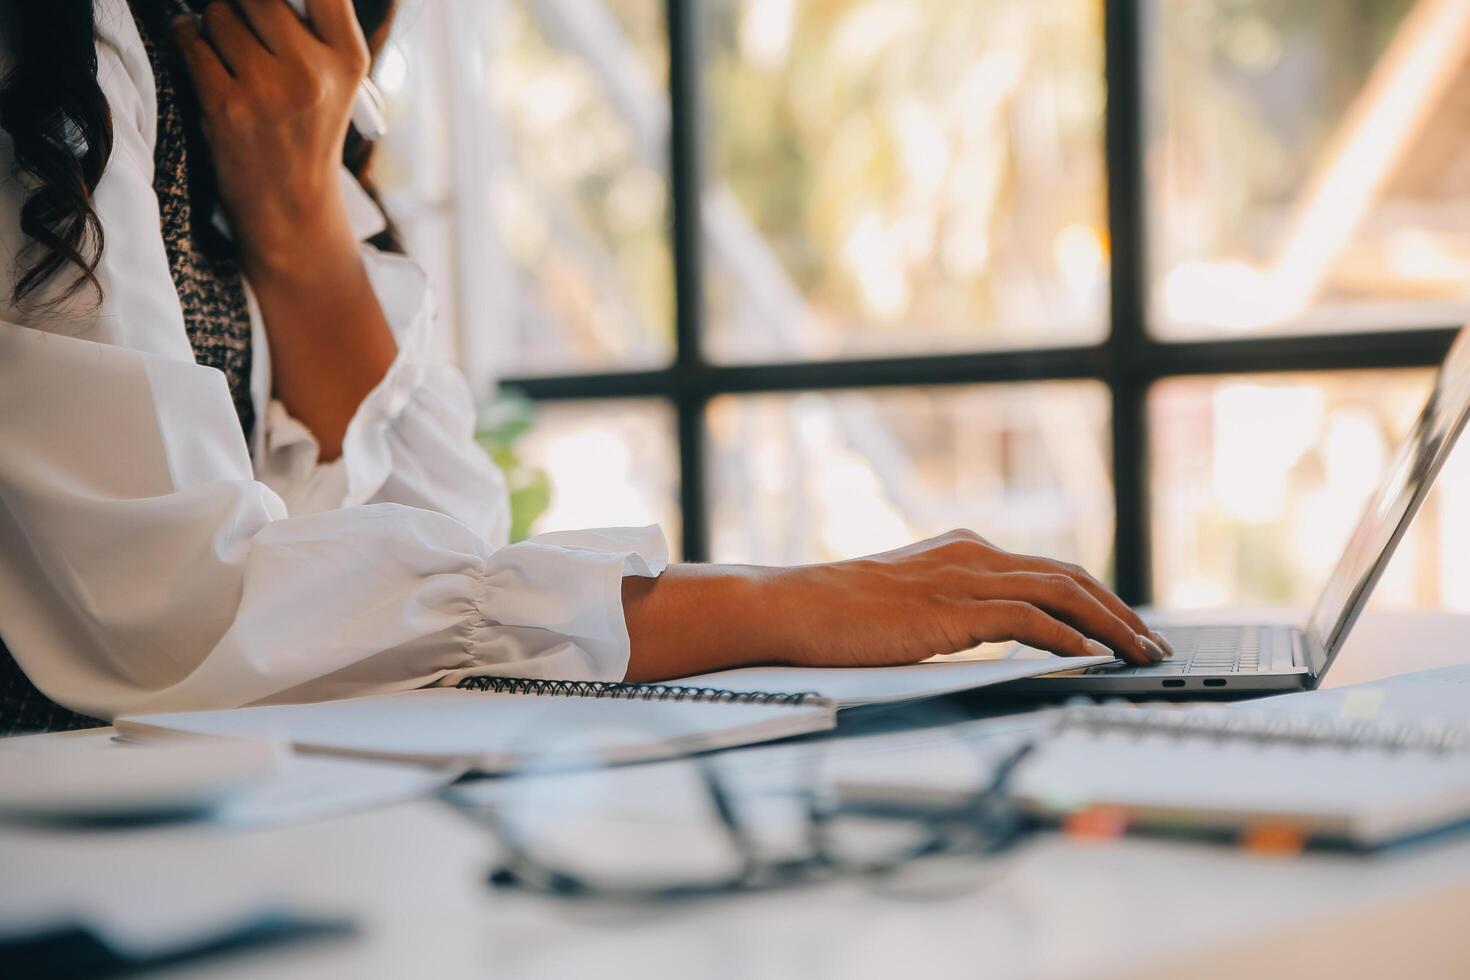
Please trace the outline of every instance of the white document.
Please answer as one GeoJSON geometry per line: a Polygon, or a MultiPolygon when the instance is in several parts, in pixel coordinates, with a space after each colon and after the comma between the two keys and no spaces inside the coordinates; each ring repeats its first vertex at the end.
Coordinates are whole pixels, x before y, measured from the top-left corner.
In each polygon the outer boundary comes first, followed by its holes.
{"type": "MultiPolygon", "coordinates": [[[[1029,655],[1023,656],[977,656],[967,652],[900,667],[805,668],[797,667],[761,667],[741,668],[684,678],[674,683],[684,686],[717,688],[725,690],[796,693],[811,692],[836,702],[839,708],[900,702],[968,691],[1012,681],[1113,662],[1111,657],[1060,658],[1049,654],[1029,655]]],[[[1026,650],[1013,644],[1006,652],[1026,650]]]]}
{"type": "Polygon", "coordinates": [[[1377,681],[1332,689],[1289,694],[1251,702],[1251,710],[1275,710],[1353,720],[1403,722],[1417,724],[1470,725],[1470,664],[1410,673],[1377,681]]]}
{"type": "Polygon", "coordinates": [[[293,824],[364,811],[430,796],[462,775],[463,770],[456,767],[430,767],[382,761],[290,753],[276,777],[223,802],[211,817],[214,824],[233,829],[252,829],[293,824]]]}
{"type": "Polygon", "coordinates": [[[627,698],[566,697],[500,694],[454,689],[430,689],[312,704],[260,706],[226,710],[133,716],[117,719],[116,729],[128,739],[149,740],[190,735],[277,737],[303,751],[470,768],[491,773],[594,764],[614,764],[653,760],[825,730],[836,725],[833,705],[822,700],[801,705],[752,703],[655,701],[627,698]]]}
{"type": "Polygon", "coordinates": [[[374,761],[297,755],[275,739],[253,738],[172,739],[141,744],[121,744],[110,729],[0,739],[0,817],[34,822],[56,820],[129,820],[197,816],[216,826],[247,828],[285,824],[363,810],[425,796],[452,782],[462,771],[374,761]]]}
{"type": "Polygon", "coordinates": [[[269,739],[229,739],[204,744],[184,741],[158,746],[121,746],[111,743],[111,732],[105,731],[42,735],[0,740],[0,816],[34,819],[142,819],[210,812],[278,778],[287,762],[287,748],[269,739]]]}

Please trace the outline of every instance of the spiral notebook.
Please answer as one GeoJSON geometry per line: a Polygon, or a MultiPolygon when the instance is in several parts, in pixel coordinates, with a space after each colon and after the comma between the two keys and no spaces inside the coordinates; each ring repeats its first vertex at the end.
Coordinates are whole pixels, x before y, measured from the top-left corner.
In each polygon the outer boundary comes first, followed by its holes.
{"type": "Polygon", "coordinates": [[[835,726],[835,704],[808,692],[739,691],[678,685],[525,680],[517,678],[476,677],[465,680],[457,689],[437,688],[309,704],[255,706],[224,710],[128,716],[114,722],[118,733],[130,742],[194,736],[273,736],[289,742],[300,751],[460,767],[492,775],[528,770],[651,761],[826,730],[835,726]]]}
{"type": "Polygon", "coordinates": [[[465,678],[456,689],[430,689],[304,705],[259,706],[227,710],[132,716],[118,719],[114,725],[125,738],[140,740],[183,735],[271,735],[290,741],[298,750],[462,766],[491,774],[541,765],[561,765],[559,758],[605,764],[648,761],[805,734],[834,727],[837,709],[934,697],[1111,660],[1107,657],[1057,658],[1011,644],[995,655],[983,647],[905,667],[841,668],[746,668],[696,676],[668,684],[550,680],[487,676],[465,678]]]}
{"type": "MultiPolygon", "coordinates": [[[[1353,719],[1262,710],[1254,705],[1248,709],[1212,707],[1180,709],[1086,706],[1053,711],[1025,734],[1034,746],[1007,779],[1006,794],[1023,809],[1042,818],[1116,830],[1140,828],[1216,836],[1261,829],[1295,840],[1371,848],[1427,834],[1452,825],[1470,824],[1470,725],[1353,719]]],[[[839,792],[851,802],[949,811],[973,804],[973,785],[944,768],[919,762],[843,780],[839,792]]]]}
{"type": "Polygon", "coordinates": [[[1263,826],[1288,828],[1305,839],[1374,847],[1470,820],[1470,726],[1358,719],[1239,708],[1152,709],[1089,707],[1063,711],[1057,728],[1016,772],[1011,787],[1014,797],[1036,812],[1060,816],[1099,806],[1123,812],[1131,825],[1229,832],[1263,826]]]}
{"type": "Polygon", "coordinates": [[[838,667],[822,668],[767,666],[739,668],[684,678],[679,683],[699,688],[711,689],[809,692],[834,701],[839,709],[892,704],[969,692],[1018,680],[1109,663],[1114,659],[1109,656],[1063,658],[1015,643],[982,645],[966,651],[934,657],[918,664],[884,667],[838,667]]]}

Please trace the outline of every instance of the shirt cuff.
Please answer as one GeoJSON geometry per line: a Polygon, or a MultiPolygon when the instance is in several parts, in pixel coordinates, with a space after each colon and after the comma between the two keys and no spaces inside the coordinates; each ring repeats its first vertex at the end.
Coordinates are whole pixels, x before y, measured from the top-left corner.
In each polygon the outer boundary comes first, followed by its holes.
{"type": "Polygon", "coordinates": [[[427,349],[433,318],[432,300],[427,277],[421,267],[406,257],[384,253],[366,244],[361,250],[364,265],[398,347],[397,355],[381,380],[363,400],[345,432],[341,460],[344,464],[346,484],[343,506],[352,506],[370,501],[391,475],[394,464],[388,432],[407,407],[427,374],[427,349]]]}
{"type": "Polygon", "coordinates": [[[344,456],[325,464],[319,462],[319,447],[313,433],[290,413],[280,401],[271,399],[263,421],[263,463],[257,465],[261,478],[281,495],[290,514],[299,516],[340,507],[347,493],[347,470],[344,456]]]}
{"type": "Polygon", "coordinates": [[[384,253],[366,244],[360,247],[363,263],[397,345],[397,353],[387,371],[358,407],[344,435],[341,456],[330,463],[320,464],[320,449],[314,434],[278,401],[272,400],[267,410],[263,438],[263,469],[280,477],[266,482],[278,484],[292,514],[298,515],[369,502],[393,473],[394,459],[387,432],[400,417],[429,372],[425,355],[433,320],[432,298],[426,275],[416,263],[406,257],[384,253]]]}
{"type": "Polygon", "coordinates": [[[548,533],[498,550],[488,557],[476,599],[478,619],[467,627],[466,640],[474,666],[450,671],[436,683],[451,687],[467,676],[489,675],[544,679],[621,681],[627,673],[630,645],[622,601],[622,580],[627,576],[658,577],[668,565],[667,545],[659,527],[653,526],[548,533]]]}

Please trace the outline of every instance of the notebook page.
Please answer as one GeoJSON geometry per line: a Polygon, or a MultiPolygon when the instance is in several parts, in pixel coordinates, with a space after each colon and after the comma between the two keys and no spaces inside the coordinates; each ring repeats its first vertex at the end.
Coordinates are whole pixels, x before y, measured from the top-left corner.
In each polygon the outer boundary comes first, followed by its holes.
{"type": "Polygon", "coordinates": [[[313,704],[260,706],[226,710],[136,716],[119,719],[115,726],[126,738],[151,739],[193,735],[268,735],[288,741],[300,750],[447,765],[463,765],[493,773],[529,766],[620,763],[660,758],[829,729],[835,724],[832,705],[819,702],[798,707],[782,705],[641,701],[637,700],[523,696],[448,689],[431,689],[313,704]]]}
{"type": "Polygon", "coordinates": [[[1164,819],[1178,826],[1231,828],[1256,824],[1283,824],[1363,845],[1377,845],[1470,817],[1470,764],[1464,755],[1438,755],[1367,749],[1350,750],[1188,739],[1101,737],[1078,733],[1063,735],[1048,742],[1018,770],[1011,789],[1017,799],[1039,811],[1063,814],[1087,807],[1119,807],[1144,824],[1164,819]]]}
{"type": "Polygon", "coordinates": [[[837,702],[839,707],[902,702],[977,689],[1010,681],[1112,662],[1110,657],[1061,658],[1049,655],[976,659],[968,652],[949,658],[940,658],[909,666],[834,668],[762,667],[742,668],[694,676],[674,682],[682,685],[733,690],[753,690],[791,693],[809,691],[837,702]]]}
{"type": "Polygon", "coordinates": [[[1423,724],[1470,725],[1470,664],[1415,672],[1344,687],[1283,695],[1253,702],[1251,708],[1366,721],[1390,721],[1423,724]]]}

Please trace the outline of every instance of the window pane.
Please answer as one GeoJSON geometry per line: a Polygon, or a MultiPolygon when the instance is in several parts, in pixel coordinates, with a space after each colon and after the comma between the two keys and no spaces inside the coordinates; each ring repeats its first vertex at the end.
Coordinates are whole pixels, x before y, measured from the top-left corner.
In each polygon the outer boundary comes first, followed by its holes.
{"type": "Polygon", "coordinates": [[[1104,94],[1100,16],[1097,0],[710,0],[704,4],[710,169],[703,203],[711,353],[721,359],[796,359],[1088,342],[1101,338],[1107,299],[1107,252],[1102,142],[1104,94]]]}
{"type": "Polygon", "coordinates": [[[393,214],[408,226],[438,226],[438,247],[417,251],[446,291],[462,340],[462,359],[478,381],[497,375],[536,374],[657,366],[669,362],[672,348],[672,273],[667,232],[667,50],[660,0],[585,2],[581,0],[449,0],[411,7],[376,72],[390,102],[392,120],[380,176],[393,214]]]}
{"type": "Polygon", "coordinates": [[[848,558],[896,547],[958,527],[970,527],[1002,547],[1077,561],[1105,574],[1112,554],[1113,513],[1107,430],[1109,413],[1106,389],[1097,383],[1059,383],[721,397],[712,402],[708,416],[713,493],[712,548],[716,560],[787,564],[848,558]]]}
{"type": "Polygon", "coordinates": [[[1335,0],[1326,4],[1281,0],[1172,0],[1152,4],[1159,36],[1153,46],[1153,80],[1159,84],[1148,165],[1154,200],[1154,309],[1159,331],[1171,337],[1450,325],[1470,317],[1470,168],[1459,123],[1470,87],[1470,17],[1463,5],[1432,0],[1335,0]]]}
{"type": "Polygon", "coordinates": [[[512,488],[540,483],[550,495],[537,491],[523,513],[537,514],[529,529],[532,533],[596,527],[662,525],[673,557],[681,553],[681,531],[676,423],[672,408],[661,400],[615,400],[540,403],[530,407],[531,426],[513,445],[523,477],[512,481],[512,488]]]}
{"type": "MultiPolygon", "coordinates": [[[[1179,607],[1267,603],[1312,604],[1399,442],[1422,407],[1432,378],[1429,371],[1380,371],[1302,375],[1271,375],[1179,380],[1160,383],[1149,400],[1154,435],[1153,530],[1155,593],[1161,605],[1179,607]]],[[[1400,607],[1470,606],[1470,470],[1470,452],[1456,450],[1375,593],[1377,604],[1400,607]]]]}

